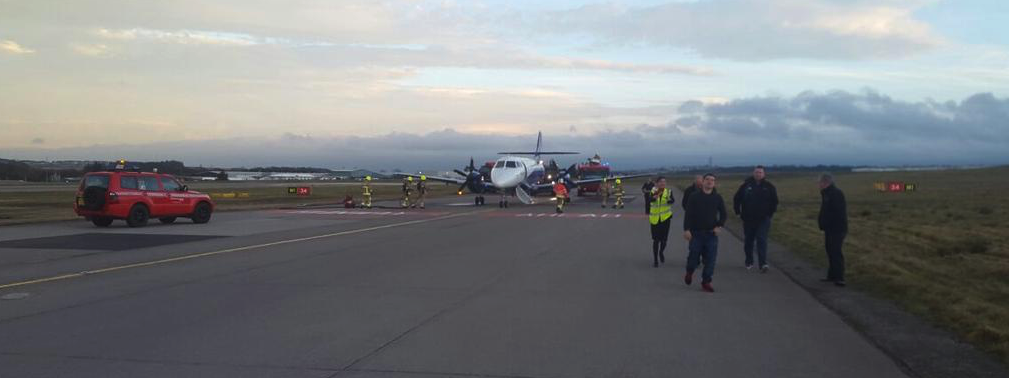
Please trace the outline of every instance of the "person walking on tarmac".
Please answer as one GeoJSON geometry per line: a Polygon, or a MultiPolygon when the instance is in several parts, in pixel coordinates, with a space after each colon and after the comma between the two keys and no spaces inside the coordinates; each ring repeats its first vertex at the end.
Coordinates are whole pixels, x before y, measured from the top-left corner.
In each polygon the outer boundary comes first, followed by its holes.
{"type": "Polygon", "coordinates": [[[427,191],[426,184],[426,175],[421,175],[420,179],[416,186],[417,192],[417,196],[416,200],[411,207],[416,207],[419,205],[420,210],[425,208],[425,199],[427,191]]]}
{"type": "Polygon", "coordinates": [[[754,242],[756,245],[760,272],[765,274],[768,270],[767,257],[767,240],[772,218],[778,206],[778,198],[775,186],[765,179],[766,174],[763,166],[758,165],[754,169],[752,177],[746,179],[734,195],[733,204],[735,214],[743,219],[745,266],[747,270],[753,269],[754,261],[753,256],[754,242]]]}
{"type": "Polygon", "coordinates": [[[604,177],[600,187],[600,189],[602,196],[602,200],[601,207],[606,208],[608,203],[611,192],[610,186],[607,178],[604,177]]]}
{"type": "Polygon", "coordinates": [[[702,175],[695,175],[694,185],[688,187],[683,191],[682,200],[682,209],[686,210],[687,205],[690,195],[702,188],[703,180],[702,175]]]}
{"type": "Polygon", "coordinates": [[[709,173],[703,176],[703,186],[701,190],[691,194],[685,215],[684,226],[684,237],[689,243],[689,252],[684,280],[685,284],[690,285],[696,268],[703,263],[702,280],[702,289],[707,292],[714,292],[711,283],[717,258],[718,236],[726,221],[727,214],[723,198],[715,190],[716,178],[713,174],[709,173]]]}
{"type": "Polygon", "coordinates": [[[555,194],[557,205],[556,209],[556,213],[563,213],[563,208],[568,199],[568,191],[566,186],[559,180],[554,183],[553,189],[555,194]]]}
{"type": "Polygon", "coordinates": [[[372,179],[371,176],[366,176],[364,182],[362,186],[362,194],[363,200],[362,207],[369,209],[373,208],[372,207],[372,196],[373,192],[370,186],[370,183],[372,179]]]}
{"type": "Polygon", "coordinates": [[[645,204],[645,213],[650,215],[650,207],[651,201],[647,200],[652,193],[652,190],[655,186],[653,179],[649,178],[643,185],[641,189],[642,193],[642,197],[646,199],[644,202],[645,204]]]}
{"type": "Polygon", "coordinates": [[[825,282],[832,282],[836,285],[842,287],[846,286],[844,277],[845,271],[845,262],[842,250],[843,243],[848,231],[848,223],[846,202],[844,194],[835,184],[832,174],[825,173],[820,176],[819,185],[821,192],[821,206],[818,217],[818,227],[824,232],[825,240],[825,247],[828,258],[829,266],[827,277],[820,281],[825,282]]]}
{"type": "Polygon", "coordinates": [[[618,208],[618,207],[622,209],[624,206],[624,202],[623,198],[625,193],[622,184],[621,179],[617,178],[615,181],[612,191],[616,199],[613,206],[614,209],[618,208]]]}
{"type": "Polygon", "coordinates": [[[653,267],[658,267],[659,263],[664,263],[664,251],[666,247],[669,233],[672,214],[672,205],[675,200],[670,190],[666,188],[666,182],[665,178],[660,176],[654,182],[654,186],[645,198],[648,204],[650,229],[651,229],[653,260],[653,267]]]}
{"type": "Polygon", "coordinates": [[[401,208],[408,208],[411,204],[411,196],[413,188],[413,177],[409,176],[404,179],[402,186],[402,190],[403,196],[401,203],[401,208]]]}

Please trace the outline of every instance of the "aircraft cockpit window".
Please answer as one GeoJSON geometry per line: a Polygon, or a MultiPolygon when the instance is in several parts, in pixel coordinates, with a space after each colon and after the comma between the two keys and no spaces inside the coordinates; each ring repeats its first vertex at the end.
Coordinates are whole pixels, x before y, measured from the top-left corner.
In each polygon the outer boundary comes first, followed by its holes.
{"type": "Polygon", "coordinates": [[[507,161],[506,163],[506,167],[509,168],[516,168],[517,166],[515,161],[507,161]]]}
{"type": "Polygon", "coordinates": [[[505,162],[503,161],[498,161],[495,166],[495,168],[503,168],[505,164],[505,162]]]}

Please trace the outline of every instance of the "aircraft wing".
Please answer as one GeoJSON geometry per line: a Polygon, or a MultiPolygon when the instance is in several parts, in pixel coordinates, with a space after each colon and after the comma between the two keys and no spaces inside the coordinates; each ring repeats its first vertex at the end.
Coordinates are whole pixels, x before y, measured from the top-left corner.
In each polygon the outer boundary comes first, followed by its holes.
{"type": "MultiPolygon", "coordinates": [[[[460,177],[459,178],[438,176],[426,175],[426,179],[436,181],[448,183],[452,183],[457,185],[461,185],[466,183],[466,178],[460,177]]],[[[421,175],[412,174],[404,173],[394,173],[393,175],[397,177],[412,177],[416,179],[420,179],[421,175]]]]}
{"type": "MultiPolygon", "coordinates": [[[[655,173],[646,173],[644,174],[625,175],[606,177],[605,180],[612,181],[618,179],[626,180],[627,179],[640,177],[653,176],[655,173]]],[[[601,183],[604,178],[592,178],[594,179],[574,180],[568,180],[572,183],[577,186],[585,185],[595,183],[601,183]]]]}

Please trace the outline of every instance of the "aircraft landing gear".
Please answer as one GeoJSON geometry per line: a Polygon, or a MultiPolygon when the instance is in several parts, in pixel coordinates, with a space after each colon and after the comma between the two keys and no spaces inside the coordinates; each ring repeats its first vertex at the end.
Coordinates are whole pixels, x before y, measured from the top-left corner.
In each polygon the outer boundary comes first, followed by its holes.
{"type": "Polygon", "coordinates": [[[501,200],[499,203],[499,208],[508,208],[508,201],[506,200],[501,200]]]}
{"type": "Polygon", "coordinates": [[[475,206],[481,206],[485,204],[485,198],[482,196],[476,196],[475,199],[475,206]]]}

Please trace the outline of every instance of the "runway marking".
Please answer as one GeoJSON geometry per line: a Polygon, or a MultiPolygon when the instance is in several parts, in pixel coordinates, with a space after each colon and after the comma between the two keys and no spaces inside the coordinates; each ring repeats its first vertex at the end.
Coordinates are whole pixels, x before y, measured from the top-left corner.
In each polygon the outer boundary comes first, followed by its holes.
{"type": "Polygon", "coordinates": [[[0,285],[0,290],[17,287],[81,277],[129,269],[145,267],[181,261],[211,256],[244,251],[279,245],[347,235],[398,227],[453,218],[477,213],[478,211],[459,213],[434,218],[415,220],[384,225],[366,228],[300,238],[227,249],[193,254],[145,262],[122,265],[55,276],[5,284],[0,285]]]}

